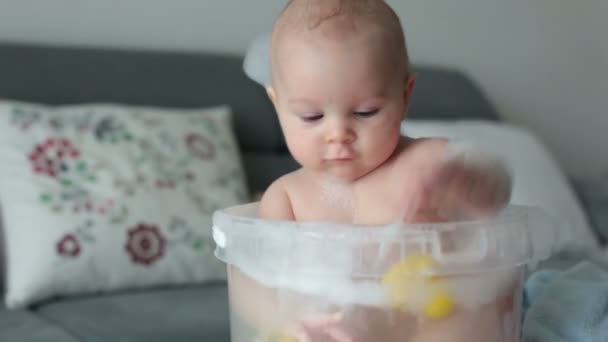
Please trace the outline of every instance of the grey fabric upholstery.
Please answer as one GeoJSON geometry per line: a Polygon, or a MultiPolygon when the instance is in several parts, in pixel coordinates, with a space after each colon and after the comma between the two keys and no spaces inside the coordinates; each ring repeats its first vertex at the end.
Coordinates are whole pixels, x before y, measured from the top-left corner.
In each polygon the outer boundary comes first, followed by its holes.
{"type": "Polygon", "coordinates": [[[243,162],[247,171],[247,180],[250,185],[249,189],[252,194],[263,192],[274,180],[287,173],[297,169],[299,166],[289,154],[248,154],[243,156],[243,162]]]}
{"type": "Polygon", "coordinates": [[[154,342],[181,341],[200,341],[229,342],[229,317],[227,293],[226,287],[222,284],[174,289],[158,289],[140,292],[124,293],[84,298],[73,298],[52,302],[37,309],[36,313],[45,320],[59,325],[83,342],[133,342],[137,341],[154,342]]]}
{"type": "Polygon", "coordinates": [[[588,214],[589,219],[599,240],[602,245],[608,245],[608,177],[591,180],[579,180],[574,182],[573,184],[579,198],[585,209],[588,214]]]}
{"type": "Polygon", "coordinates": [[[62,328],[30,312],[21,310],[15,311],[10,311],[0,308],[0,341],[13,342],[11,341],[28,342],[75,342],[79,341],[62,328]]]}
{"type": "Polygon", "coordinates": [[[435,119],[442,120],[477,119],[499,121],[500,119],[498,114],[483,92],[474,81],[459,71],[441,68],[421,67],[414,67],[417,77],[409,112],[409,118],[416,119],[435,119]]]}

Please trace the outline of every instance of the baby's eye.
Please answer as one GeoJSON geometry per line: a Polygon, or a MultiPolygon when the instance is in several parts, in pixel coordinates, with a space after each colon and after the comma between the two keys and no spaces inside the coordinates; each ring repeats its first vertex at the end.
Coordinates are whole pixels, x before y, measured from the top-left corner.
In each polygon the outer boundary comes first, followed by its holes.
{"type": "Polygon", "coordinates": [[[324,115],[322,114],[315,114],[311,115],[303,115],[299,117],[305,122],[314,122],[318,121],[322,119],[324,115]]]}
{"type": "Polygon", "coordinates": [[[370,117],[375,115],[381,110],[377,109],[372,109],[374,110],[364,111],[357,111],[353,113],[356,115],[362,117],[370,117]]]}

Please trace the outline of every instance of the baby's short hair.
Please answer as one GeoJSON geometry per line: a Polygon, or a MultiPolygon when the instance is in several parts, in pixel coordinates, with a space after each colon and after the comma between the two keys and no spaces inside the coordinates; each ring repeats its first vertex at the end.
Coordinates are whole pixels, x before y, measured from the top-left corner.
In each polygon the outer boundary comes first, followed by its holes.
{"type": "Polygon", "coordinates": [[[289,30],[314,30],[333,20],[340,20],[346,25],[340,25],[345,28],[341,33],[346,34],[356,32],[359,23],[363,18],[366,23],[373,23],[379,27],[397,53],[402,54],[405,59],[406,68],[409,68],[409,61],[404,34],[400,19],[391,7],[382,0],[290,0],[284,8],[274,24],[273,37],[278,32],[289,30]]]}

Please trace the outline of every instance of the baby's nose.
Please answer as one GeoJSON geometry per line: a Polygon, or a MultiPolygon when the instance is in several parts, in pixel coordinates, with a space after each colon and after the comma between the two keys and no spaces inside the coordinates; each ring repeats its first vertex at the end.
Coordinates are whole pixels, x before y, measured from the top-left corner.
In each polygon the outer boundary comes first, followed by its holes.
{"type": "Polygon", "coordinates": [[[332,126],[327,133],[327,139],[326,139],[328,143],[332,143],[349,144],[354,142],[356,136],[353,130],[345,123],[340,122],[333,125],[332,126]]]}

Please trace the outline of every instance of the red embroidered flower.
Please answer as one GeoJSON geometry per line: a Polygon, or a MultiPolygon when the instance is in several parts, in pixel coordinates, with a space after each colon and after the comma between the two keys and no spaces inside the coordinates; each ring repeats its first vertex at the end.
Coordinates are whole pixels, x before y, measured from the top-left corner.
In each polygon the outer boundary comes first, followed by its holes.
{"type": "Polygon", "coordinates": [[[155,183],[156,188],[161,189],[175,189],[176,187],[176,182],[173,180],[165,180],[158,179],[155,183]]]}
{"type": "Polygon", "coordinates": [[[206,160],[214,158],[215,154],[215,147],[211,141],[207,138],[199,134],[191,133],[185,136],[185,141],[187,146],[191,154],[200,159],[206,160]]]}
{"type": "Polygon", "coordinates": [[[34,172],[52,177],[56,177],[59,173],[68,171],[68,166],[66,162],[70,159],[75,159],[79,157],[80,153],[78,149],[67,139],[49,138],[44,142],[36,146],[30,154],[29,157],[34,172]]]}
{"type": "Polygon", "coordinates": [[[56,245],[56,250],[59,255],[69,257],[77,257],[80,253],[81,249],[80,244],[75,235],[71,234],[66,234],[56,245]]]}
{"type": "Polygon", "coordinates": [[[130,255],[133,262],[142,264],[148,266],[155,262],[164,255],[165,241],[158,227],[140,223],[128,231],[128,239],[125,248],[130,255]]]}

